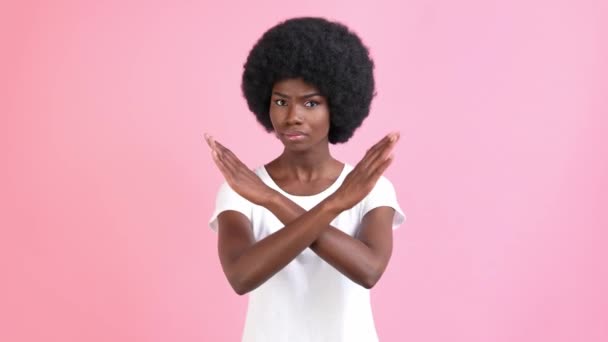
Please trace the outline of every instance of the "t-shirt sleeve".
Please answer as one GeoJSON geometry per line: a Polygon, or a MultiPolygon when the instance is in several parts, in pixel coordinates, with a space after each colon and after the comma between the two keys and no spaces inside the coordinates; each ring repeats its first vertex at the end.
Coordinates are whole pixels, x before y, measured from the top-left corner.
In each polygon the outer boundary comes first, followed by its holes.
{"type": "Polygon", "coordinates": [[[393,229],[395,229],[405,222],[406,217],[398,202],[395,189],[392,183],[385,176],[381,176],[372,190],[364,199],[362,202],[362,207],[361,218],[363,218],[365,214],[374,209],[379,207],[386,206],[391,207],[396,211],[393,220],[393,229]]]}
{"type": "Polygon", "coordinates": [[[253,204],[233,190],[225,180],[217,192],[214,211],[209,221],[209,226],[213,231],[217,232],[218,228],[218,222],[217,217],[221,212],[231,210],[237,211],[243,214],[251,221],[252,209],[253,204]]]}

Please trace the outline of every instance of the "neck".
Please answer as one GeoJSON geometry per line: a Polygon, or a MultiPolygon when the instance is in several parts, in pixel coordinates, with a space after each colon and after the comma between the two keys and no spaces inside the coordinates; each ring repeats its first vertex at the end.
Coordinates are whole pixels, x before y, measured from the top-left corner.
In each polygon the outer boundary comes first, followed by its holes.
{"type": "Polygon", "coordinates": [[[277,161],[287,173],[292,174],[294,177],[303,181],[307,181],[321,177],[324,175],[328,168],[332,167],[336,161],[331,155],[329,149],[329,144],[323,144],[318,148],[305,151],[295,151],[285,149],[281,155],[277,159],[277,161]]]}

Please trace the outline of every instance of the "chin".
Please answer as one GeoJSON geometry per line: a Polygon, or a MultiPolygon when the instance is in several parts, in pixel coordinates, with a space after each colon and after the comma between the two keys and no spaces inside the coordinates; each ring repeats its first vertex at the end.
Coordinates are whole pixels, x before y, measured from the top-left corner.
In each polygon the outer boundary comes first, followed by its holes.
{"type": "Polygon", "coordinates": [[[289,141],[285,141],[281,140],[285,150],[296,152],[305,152],[312,149],[317,145],[313,142],[309,141],[295,142],[289,141]]]}
{"type": "Polygon", "coordinates": [[[297,152],[304,152],[310,149],[310,146],[307,144],[296,144],[284,143],[283,145],[285,149],[290,151],[297,152]]]}

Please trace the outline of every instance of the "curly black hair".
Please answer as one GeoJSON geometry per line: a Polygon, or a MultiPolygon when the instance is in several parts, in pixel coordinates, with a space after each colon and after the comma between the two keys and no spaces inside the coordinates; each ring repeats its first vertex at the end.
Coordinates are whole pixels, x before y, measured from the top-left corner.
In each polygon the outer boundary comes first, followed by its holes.
{"type": "Polygon", "coordinates": [[[330,113],[330,127],[328,137],[329,143],[336,144],[348,141],[369,113],[372,99],[376,94],[373,72],[374,64],[368,49],[357,35],[341,23],[329,21],[323,18],[309,17],[287,19],[266,31],[253,47],[248,56],[243,70],[241,89],[250,109],[268,132],[274,131],[269,114],[269,108],[272,88],[275,83],[284,79],[299,78],[316,87],[328,101],[330,113]]]}

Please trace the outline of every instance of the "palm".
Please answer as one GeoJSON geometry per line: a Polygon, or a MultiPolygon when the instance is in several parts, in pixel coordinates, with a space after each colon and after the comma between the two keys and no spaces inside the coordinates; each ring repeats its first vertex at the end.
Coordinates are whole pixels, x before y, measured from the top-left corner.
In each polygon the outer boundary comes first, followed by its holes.
{"type": "Polygon", "coordinates": [[[399,137],[399,134],[389,134],[369,149],[365,155],[361,160],[347,176],[341,186],[336,192],[337,196],[345,209],[350,208],[363,199],[371,191],[382,174],[388,167],[392,161],[390,154],[399,137]]]}
{"type": "Polygon", "coordinates": [[[226,181],[234,191],[246,199],[253,203],[259,204],[266,200],[272,190],[250,169],[231,151],[209,136],[205,136],[207,142],[212,150],[213,159],[216,165],[223,175],[226,181]]]}

